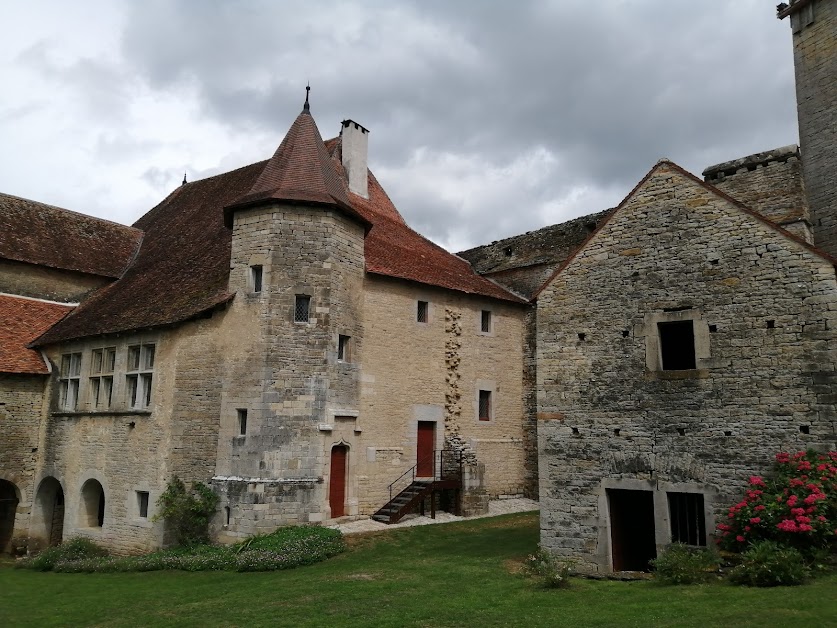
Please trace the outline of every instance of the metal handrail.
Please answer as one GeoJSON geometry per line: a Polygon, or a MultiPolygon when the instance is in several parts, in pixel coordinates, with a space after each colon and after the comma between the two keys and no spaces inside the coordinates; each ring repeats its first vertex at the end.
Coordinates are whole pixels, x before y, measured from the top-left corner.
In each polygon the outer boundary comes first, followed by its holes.
{"type": "MultiPolygon", "coordinates": [[[[433,453],[419,461],[400,476],[388,486],[389,494],[389,501],[391,502],[393,498],[393,488],[409,474],[410,478],[409,484],[405,484],[404,488],[415,481],[417,468],[421,464],[425,463],[430,459],[432,460],[433,468],[432,480],[435,481],[445,479],[445,471],[444,466],[445,458],[445,454],[454,454],[457,463],[459,478],[462,474],[462,456],[460,451],[451,449],[443,449],[439,450],[434,450],[433,453]],[[440,457],[437,465],[436,458],[437,453],[440,457]]],[[[398,492],[403,490],[399,488],[398,492]]]]}

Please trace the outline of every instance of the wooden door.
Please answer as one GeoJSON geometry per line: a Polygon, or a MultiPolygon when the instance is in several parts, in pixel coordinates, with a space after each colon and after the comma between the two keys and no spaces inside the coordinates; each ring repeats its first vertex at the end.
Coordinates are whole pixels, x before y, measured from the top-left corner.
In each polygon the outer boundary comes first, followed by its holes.
{"type": "Polygon", "coordinates": [[[347,470],[348,448],[342,445],[335,445],[331,451],[330,477],[329,486],[329,503],[332,518],[340,517],[346,514],[345,510],[347,470]]]}
{"type": "Polygon", "coordinates": [[[417,477],[434,477],[434,459],[435,431],[436,423],[432,421],[419,421],[417,431],[417,464],[416,473],[417,477]]]}

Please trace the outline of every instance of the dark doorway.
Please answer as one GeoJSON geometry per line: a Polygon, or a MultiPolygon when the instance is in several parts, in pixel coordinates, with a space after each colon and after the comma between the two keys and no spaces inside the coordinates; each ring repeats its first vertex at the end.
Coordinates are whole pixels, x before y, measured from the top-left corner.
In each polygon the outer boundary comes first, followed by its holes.
{"type": "Polygon", "coordinates": [[[6,553],[10,551],[11,540],[13,536],[16,512],[19,501],[17,489],[13,483],[4,480],[0,480],[0,553],[6,553]]]}
{"type": "Polygon", "coordinates": [[[345,515],[346,482],[348,453],[348,447],[341,445],[335,445],[331,451],[329,491],[329,504],[332,518],[340,517],[345,515]]]}
{"type": "Polygon", "coordinates": [[[648,491],[608,489],[607,493],[610,518],[611,550],[614,571],[650,571],[649,561],[656,557],[653,493],[648,491]]]}
{"type": "Polygon", "coordinates": [[[33,533],[37,536],[41,537],[50,545],[59,545],[63,538],[64,511],[65,507],[64,493],[60,483],[53,477],[48,477],[43,480],[38,489],[35,501],[35,516],[33,528],[33,533]]]}
{"type": "Polygon", "coordinates": [[[419,421],[417,429],[417,464],[416,473],[417,477],[434,477],[434,456],[435,434],[436,423],[432,421],[419,421]]]}

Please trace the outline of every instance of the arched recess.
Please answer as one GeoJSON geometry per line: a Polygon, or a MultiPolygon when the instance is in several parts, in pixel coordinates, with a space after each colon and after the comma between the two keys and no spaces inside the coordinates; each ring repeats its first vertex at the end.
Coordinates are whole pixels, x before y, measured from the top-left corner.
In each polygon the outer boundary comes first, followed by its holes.
{"type": "Polygon", "coordinates": [[[38,488],[34,502],[34,510],[30,532],[33,537],[40,538],[50,545],[56,545],[62,542],[63,533],[65,505],[64,492],[60,483],[56,478],[49,476],[44,479],[38,488]]]}
{"type": "Polygon", "coordinates": [[[5,553],[9,552],[11,542],[14,532],[15,519],[20,496],[18,489],[12,482],[0,479],[0,553],[5,553]]]}
{"type": "Polygon", "coordinates": [[[329,505],[331,513],[331,518],[343,517],[346,513],[347,483],[348,477],[349,447],[342,443],[333,446],[331,450],[329,482],[329,505]]]}
{"type": "Polygon", "coordinates": [[[105,495],[104,490],[100,482],[95,479],[89,479],[83,484],[81,492],[81,502],[79,510],[79,519],[78,523],[79,527],[102,528],[105,518],[105,495]]]}

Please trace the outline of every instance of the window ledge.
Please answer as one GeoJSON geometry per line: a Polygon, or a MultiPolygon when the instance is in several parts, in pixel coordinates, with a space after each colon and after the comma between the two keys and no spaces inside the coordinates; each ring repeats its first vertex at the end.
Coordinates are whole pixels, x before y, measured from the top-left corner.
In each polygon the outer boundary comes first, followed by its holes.
{"type": "Polygon", "coordinates": [[[57,411],[51,412],[52,416],[60,417],[89,416],[151,416],[152,410],[137,409],[135,410],[105,411],[92,410],[62,411],[57,411]]]}
{"type": "Polygon", "coordinates": [[[690,369],[686,370],[676,370],[646,371],[646,379],[651,380],[677,380],[708,379],[710,376],[710,371],[707,369],[690,369]]]}

